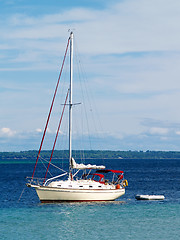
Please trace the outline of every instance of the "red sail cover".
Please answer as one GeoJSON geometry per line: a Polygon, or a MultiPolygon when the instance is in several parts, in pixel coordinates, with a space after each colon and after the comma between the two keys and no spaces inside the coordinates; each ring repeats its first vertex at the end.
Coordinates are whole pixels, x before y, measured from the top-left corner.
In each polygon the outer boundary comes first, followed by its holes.
{"type": "Polygon", "coordinates": [[[96,172],[106,173],[110,172],[115,173],[124,173],[124,171],[116,170],[105,169],[103,170],[97,170],[96,172]]]}

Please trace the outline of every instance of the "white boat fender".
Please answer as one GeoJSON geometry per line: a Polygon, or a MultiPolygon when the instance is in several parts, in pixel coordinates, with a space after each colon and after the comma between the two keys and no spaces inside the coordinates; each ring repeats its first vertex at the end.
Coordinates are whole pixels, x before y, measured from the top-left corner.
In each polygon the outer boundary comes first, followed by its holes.
{"type": "Polygon", "coordinates": [[[134,197],[138,200],[164,200],[165,197],[162,195],[137,195],[134,197]]]}

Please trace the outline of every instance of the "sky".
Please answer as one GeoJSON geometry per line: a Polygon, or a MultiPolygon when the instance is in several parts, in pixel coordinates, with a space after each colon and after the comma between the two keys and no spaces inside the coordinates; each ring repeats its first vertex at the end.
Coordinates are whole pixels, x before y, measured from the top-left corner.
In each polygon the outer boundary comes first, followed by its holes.
{"type": "MultiPolygon", "coordinates": [[[[180,93],[180,0],[158,0],[79,0],[37,0],[26,1],[22,0],[0,0],[0,151],[16,151],[38,149],[53,94],[57,80],[69,33],[69,29],[73,30],[87,78],[93,93],[94,102],[97,108],[99,120],[101,124],[101,134],[96,137],[92,131],[92,138],[95,144],[91,149],[124,150],[155,150],[180,151],[180,113],[179,109],[180,93]],[[97,140],[102,143],[97,145],[97,140]]],[[[52,141],[53,127],[48,133],[52,141]]],[[[49,141],[45,148],[51,148],[49,141]]],[[[73,148],[79,148],[75,144],[73,148]]]]}

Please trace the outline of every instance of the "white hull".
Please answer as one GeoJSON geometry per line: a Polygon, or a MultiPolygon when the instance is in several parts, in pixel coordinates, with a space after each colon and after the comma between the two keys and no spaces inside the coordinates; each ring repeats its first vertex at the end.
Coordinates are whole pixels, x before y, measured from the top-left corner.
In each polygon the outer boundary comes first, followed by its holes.
{"type": "Polygon", "coordinates": [[[124,188],[118,189],[90,189],[92,190],[86,189],[68,189],[56,188],[45,186],[30,185],[32,186],[30,187],[34,187],[41,202],[46,202],[75,201],[112,201],[116,199],[125,194],[125,190],[124,188]]]}

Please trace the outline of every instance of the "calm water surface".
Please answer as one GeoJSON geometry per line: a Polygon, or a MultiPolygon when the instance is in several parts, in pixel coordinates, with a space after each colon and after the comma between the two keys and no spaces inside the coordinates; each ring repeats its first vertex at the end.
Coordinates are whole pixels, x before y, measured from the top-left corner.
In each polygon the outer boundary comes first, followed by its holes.
{"type": "Polygon", "coordinates": [[[179,226],[180,220],[180,160],[104,160],[100,163],[105,165],[109,168],[123,170],[125,171],[125,177],[128,179],[129,185],[126,189],[126,194],[116,201],[107,203],[84,203],[40,204],[34,190],[25,187],[26,176],[31,176],[34,164],[0,164],[0,239],[79,239],[119,239],[124,240],[135,239],[142,240],[147,239],[180,240],[180,230],[179,226]],[[161,194],[165,195],[165,201],[138,201],[134,198],[136,194],[161,194]]]}

